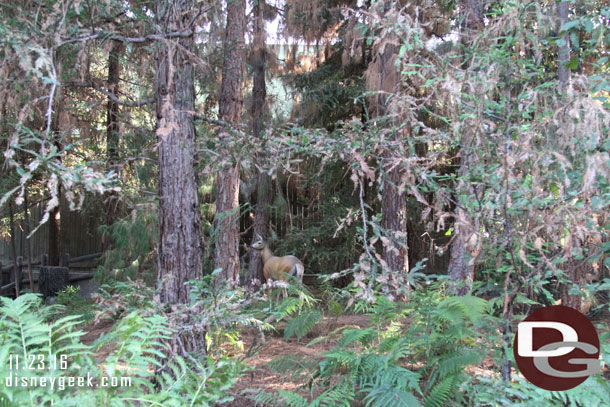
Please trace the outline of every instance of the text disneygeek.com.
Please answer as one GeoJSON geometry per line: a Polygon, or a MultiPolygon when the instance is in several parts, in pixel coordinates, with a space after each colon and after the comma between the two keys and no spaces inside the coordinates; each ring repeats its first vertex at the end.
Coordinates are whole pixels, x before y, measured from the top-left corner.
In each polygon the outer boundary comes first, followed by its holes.
{"type": "Polygon", "coordinates": [[[3,383],[6,387],[48,387],[52,390],[63,390],[68,387],[128,387],[132,385],[131,377],[102,376],[98,381],[89,373],[85,376],[48,376],[40,375],[44,370],[51,371],[66,370],[68,365],[68,358],[64,355],[57,356],[55,355],[28,355],[25,358],[18,355],[10,355],[9,360],[9,368],[10,372],[8,376],[4,378],[3,383]],[[30,370],[34,375],[23,374],[30,370]]]}

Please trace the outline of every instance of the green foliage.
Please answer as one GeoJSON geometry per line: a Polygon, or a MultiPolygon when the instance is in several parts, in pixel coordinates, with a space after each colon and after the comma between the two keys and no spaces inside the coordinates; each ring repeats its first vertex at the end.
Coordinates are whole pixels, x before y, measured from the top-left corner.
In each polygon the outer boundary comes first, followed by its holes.
{"type": "Polygon", "coordinates": [[[101,285],[95,297],[98,308],[98,319],[106,318],[114,320],[118,319],[123,315],[141,309],[154,308],[153,299],[153,289],[145,284],[142,280],[133,281],[129,280],[125,282],[117,281],[111,281],[110,283],[101,285]]]}
{"type": "MultiPolygon", "coordinates": [[[[465,367],[479,364],[489,345],[484,332],[494,327],[492,320],[487,314],[488,304],[485,300],[471,296],[457,297],[445,297],[441,295],[440,285],[433,284],[428,292],[413,292],[408,303],[393,303],[383,296],[376,297],[376,302],[366,304],[373,325],[366,327],[345,327],[330,333],[329,337],[340,335],[335,347],[324,354],[324,358],[319,361],[306,360],[301,357],[284,356],[275,360],[271,365],[276,371],[291,375],[293,380],[313,388],[322,387],[325,392],[309,401],[298,395],[281,392],[277,394],[276,405],[281,404],[304,406],[325,405],[327,398],[340,393],[344,399],[362,399],[366,406],[420,406],[431,407],[457,405],[465,400],[456,396],[469,377],[465,372],[465,367]]],[[[270,396],[257,393],[255,400],[271,400],[270,396]]],[[[312,342],[320,342],[319,337],[312,342]]]]}
{"type": "Polygon", "coordinates": [[[177,309],[173,313],[179,321],[181,313],[188,313],[192,319],[192,323],[205,326],[208,350],[208,354],[219,355],[224,352],[222,345],[229,343],[234,349],[243,350],[244,346],[239,337],[239,330],[244,327],[253,327],[265,331],[271,330],[271,325],[261,320],[263,315],[256,306],[259,302],[259,298],[246,295],[245,291],[240,287],[233,288],[226,282],[218,278],[222,270],[216,269],[213,273],[188,283],[191,287],[190,296],[191,303],[183,310],[177,309]]]}
{"type": "Polygon", "coordinates": [[[78,316],[67,316],[51,322],[51,316],[58,312],[57,307],[45,307],[36,295],[26,294],[15,300],[2,298],[0,325],[0,364],[4,367],[0,371],[0,378],[4,384],[9,375],[24,377],[47,378],[47,384],[54,383],[55,387],[39,385],[27,386],[1,386],[0,400],[7,400],[11,405],[26,406],[52,405],[65,407],[88,405],[121,407],[145,405],[182,406],[187,405],[204,407],[219,402],[230,400],[227,391],[234,383],[242,368],[240,364],[230,361],[208,358],[204,361],[175,357],[168,361],[163,343],[173,335],[165,317],[158,315],[145,316],[135,311],[125,316],[114,330],[98,339],[91,347],[80,342],[84,332],[76,330],[80,322],[78,316]],[[10,368],[10,361],[18,355],[22,362],[37,356],[44,357],[45,369],[27,369],[24,364],[10,368]],[[91,376],[94,387],[82,387],[70,386],[67,377],[91,376]],[[111,351],[99,365],[93,357],[93,351],[102,347],[110,347],[111,351]],[[158,384],[156,389],[152,382],[153,378],[158,384]],[[152,370],[162,368],[158,374],[152,370]]]}
{"type": "Polygon", "coordinates": [[[57,303],[64,306],[68,315],[81,315],[84,321],[91,321],[95,315],[93,305],[90,301],[82,298],[80,291],[80,286],[75,286],[69,285],[68,287],[58,292],[57,303]]]}
{"type": "Polygon", "coordinates": [[[322,319],[322,315],[316,310],[310,311],[309,310],[303,313],[292,319],[288,322],[284,331],[284,335],[285,339],[288,339],[294,335],[299,340],[309,332],[312,330],[316,323],[317,323],[322,319]]]}
{"type": "Polygon", "coordinates": [[[156,266],[153,256],[158,236],[158,224],[156,208],[146,204],[144,208],[134,209],[131,214],[108,226],[100,226],[101,233],[107,236],[112,242],[112,249],[105,252],[104,264],[99,267],[95,278],[102,283],[108,283],[113,280],[138,279],[143,279],[151,284],[156,277],[156,266]]]}
{"type": "Polygon", "coordinates": [[[484,407],[491,407],[511,405],[517,405],[527,407],[537,407],[542,406],[549,407],[582,406],[601,407],[607,405],[608,397],[610,393],[610,383],[601,376],[591,377],[575,388],[565,391],[547,391],[533,385],[518,375],[515,380],[507,383],[496,377],[478,377],[470,381],[465,388],[469,392],[467,396],[470,400],[470,405],[484,407]]]}
{"type": "Polygon", "coordinates": [[[324,127],[332,129],[341,121],[346,120],[357,114],[362,114],[363,110],[362,100],[355,104],[365,90],[362,75],[365,64],[343,67],[341,58],[345,45],[340,43],[335,45],[329,58],[319,67],[310,72],[283,75],[283,80],[293,88],[295,92],[301,95],[303,99],[298,105],[297,114],[302,124],[308,127],[324,127]]]}

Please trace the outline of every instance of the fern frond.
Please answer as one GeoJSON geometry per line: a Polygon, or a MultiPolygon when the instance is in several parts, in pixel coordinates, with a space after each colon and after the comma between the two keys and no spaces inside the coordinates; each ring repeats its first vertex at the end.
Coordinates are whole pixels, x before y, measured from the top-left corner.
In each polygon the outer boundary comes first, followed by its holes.
{"type": "Polygon", "coordinates": [[[321,394],[308,405],[310,407],[350,407],[355,398],[355,394],[353,388],[346,383],[342,383],[341,385],[335,386],[321,394]]]}
{"type": "Polygon", "coordinates": [[[411,393],[401,389],[386,385],[382,385],[371,388],[365,390],[367,393],[364,399],[367,407],[419,407],[422,405],[417,398],[411,393]]]}
{"type": "Polygon", "coordinates": [[[464,318],[474,322],[483,316],[488,307],[488,301],[482,298],[474,296],[467,295],[465,296],[455,296],[447,297],[438,304],[438,315],[450,321],[459,318],[464,318]]]}
{"type": "Polygon", "coordinates": [[[430,392],[426,396],[424,400],[424,407],[445,407],[448,405],[448,401],[452,395],[456,382],[456,376],[450,376],[444,378],[434,386],[430,392]]]}
{"type": "Polygon", "coordinates": [[[361,329],[348,329],[343,332],[343,336],[340,340],[337,345],[339,347],[345,347],[355,342],[360,342],[361,344],[366,346],[368,344],[373,340],[378,337],[379,334],[376,328],[372,327],[361,329]]]}
{"type": "Polygon", "coordinates": [[[269,366],[274,372],[281,373],[285,378],[287,374],[290,381],[303,383],[309,380],[308,379],[318,367],[318,360],[302,355],[285,355],[274,358],[269,364],[269,366]]]}
{"type": "Polygon", "coordinates": [[[322,319],[322,315],[316,309],[311,311],[307,311],[298,316],[294,318],[288,322],[284,331],[284,337],[286,340],[294,335],[299,340],[313,329],[314,326],[322,319]]]}
{"type": "Polygon", "coordinates": [[[438,372],[440,377],[446,377],[458,373],[466,366],[478,364],[482,358],[479,353],[471,350],[462,349],[451,353],[443,355],[437,358],[438,362],[438,372]]]}

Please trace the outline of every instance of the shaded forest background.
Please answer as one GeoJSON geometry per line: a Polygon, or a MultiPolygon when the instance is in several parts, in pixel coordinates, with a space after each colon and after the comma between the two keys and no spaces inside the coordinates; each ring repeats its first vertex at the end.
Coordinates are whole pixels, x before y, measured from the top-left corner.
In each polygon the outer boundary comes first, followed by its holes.
{"type": "Polygon", "coordinates": [[[1,3],[0,130],[2,134],[0,224],[3,296],[1,326],[6,328],[6,352],[0,352],[0,365],[26,335],[30,352],[67,350],[79,367],[110,374],[123,362],[139,379],[131,388],[50,394],[39,388],[33,397],[22,389],[2,389],[0,400],[63,404],[93,400],[100,405],[214,405],[247,400],[252,405],[438,406],[453,405],[604,405],[608,396],[610,255],[608,212],[610,204],[609,76],[610,6],[606,1],[334,1],[125,1],[29,1],[1,3]],[[599,325],[602,372],[573,391],[546,393],[523,380],[514,367],[512,344],[516,324],[537,307],[558,304],[575,307],[599,325]],[[72,286],[57,294],[60,307],[47,305],[32,295],[32,271],[47,253],[49,266],[59,266],[65,252],[73,256],[101,253],[80,267],[94,272],[99,291],[88,301],[72,286]],[[287,339],[330,345],[314,357],[278,357],[269,365],[306,387],[293,391],[244,388],[243,381],[252,359],[278,331],[287,339]],[[262,256],[249,246],[261,236],[280,255],[296,255],[305,265],[304,285],[290,280],[288,298],[265,295],[262,256]],[[61,336],[60,330],[92,329],[104,318],[114,322],[93,344],[82,345],[78,335],[61,336]],[[105,368],[81,346],[99,350],[119,339],[126,344],[104,356],[105,368]],[[352,315],[368,315],[365,324],[328,323],[352,315]],[[33,324],[43,324],[51,340],[43,345],[33,324]],[[27,335],[16,329],[26,318],[33,331],[27,335]],[[24,279],[14,266],[21,255],[24,279]]]}

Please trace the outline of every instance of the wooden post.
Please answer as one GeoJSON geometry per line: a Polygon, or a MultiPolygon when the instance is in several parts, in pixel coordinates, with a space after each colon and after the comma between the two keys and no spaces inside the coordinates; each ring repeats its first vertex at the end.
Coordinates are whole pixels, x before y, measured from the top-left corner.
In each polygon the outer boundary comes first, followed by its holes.
{"type": "Polygon", "coordinates": [[[60,262],[59,266],[64,267],[69,267],[70,257],[69,253],[64,253],[60,260],[60,262]]]}
{"type": "Polygon", "coordinates": [[[49,258],[48,254],[42,254],[41,259],[41,266],[48,266],[49,258]]]}
{"type": "Polygon", "coordinates": [[[32,270],[33,253],[32,246],[30,238],[30,217],[28,205],[28,198],[27,187],[24,190],[24,220],[25,224],[24,226],[24,230],[26,237],[26,245],[28,258],[27,269],[29,281],[30,288],[31,292],[34,292],[34,288],[32,270]]]}
{"type": "Polygon", "coordinates": [[[22,270],[23,257],[19,255],[16,259],[15,268],[14,267],[15,273],[15,291],[16,295],[15,297],[16,299],[19,295],[21,290],[22,270]]]}
{"type": "Polygon", "coordinates": [[[11,240],[11,247],[13,262],[13,273],[15,284],[16,297],[18,297],[20,288],[20,281],[17,281],[17,258],[16,241],[14,221],[14,211],[13,202],[10,202],[9,207],[10,230],[11,240]]]}
{"type": "MultiPolygon", "coordinates": [[[[2,263],[0,260],[0,287],[3,287],[5,285],[9,283],[10,283],[10,278],[9,276],[9,281],[6,281],[4,275],[2,267],[2,263]]],[[[0,288],[0,296],[2,295],[2,291],[4,291],[0,288]]]]}

